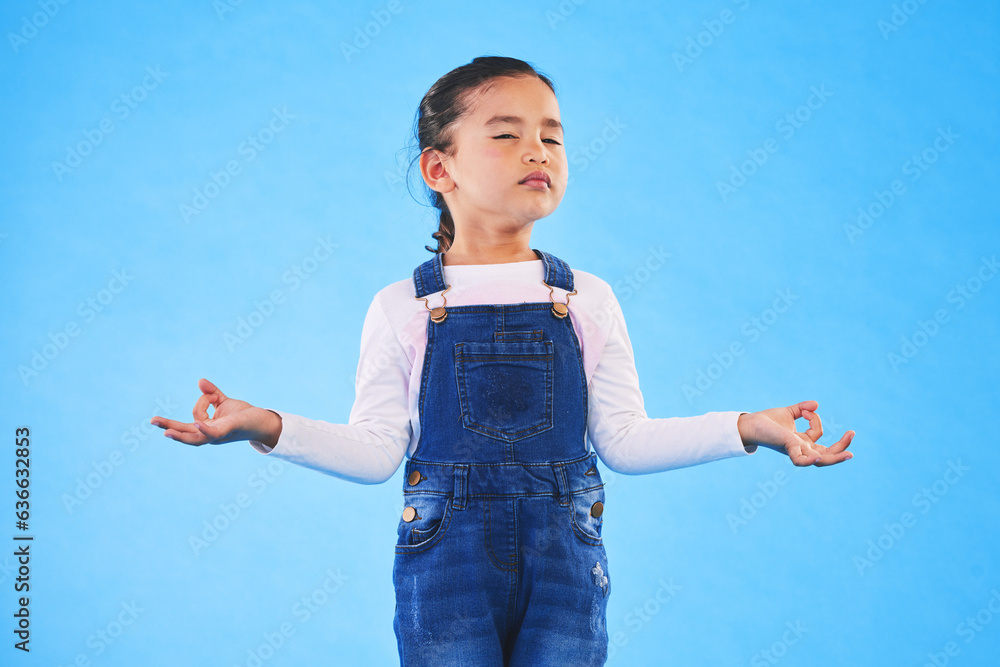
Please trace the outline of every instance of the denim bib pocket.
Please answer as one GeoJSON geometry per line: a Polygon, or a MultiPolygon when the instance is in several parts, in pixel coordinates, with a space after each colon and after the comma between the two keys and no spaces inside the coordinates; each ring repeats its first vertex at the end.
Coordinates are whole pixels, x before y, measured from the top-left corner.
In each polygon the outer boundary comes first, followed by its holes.
{"type": "Polygon", "coordinates": [[[452,496],[440,494],[417,493],[404,495],[406,506],[398,525],[398,537],[395,549],[396,553],[412,553],[426,550],[439,543],[446,533],[451,521],[453,513],[452,496]]]}
{"type": "Polygon", "coordinates": [[[553,341],[532,341],[476,342],[455,342],[455,368],[462,424],[465,429],[506,442],[514,442],[553,428],[552,418],[554,361],[553,341]]]}
{"type": "Polygon", "coordinates": [[[604,485],[602,485],[570,494],[570,506],[573,529],[578,538],[588,545],[599,546],[603,544],[601,533],[603,508],[605,498],[604,485]]]}

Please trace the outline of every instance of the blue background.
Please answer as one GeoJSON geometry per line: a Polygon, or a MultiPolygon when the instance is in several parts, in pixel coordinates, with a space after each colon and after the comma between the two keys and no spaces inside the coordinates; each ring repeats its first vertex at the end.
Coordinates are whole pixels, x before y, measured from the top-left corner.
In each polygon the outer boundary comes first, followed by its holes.
{"type": "Polygon", "coordinates": [[[773,451],[655,475],[606,475],[611,665],[755,665],[990,664],[1000,650],[1000,514],[996,471],[998,292],[997,276],[998,12],[997,3],[891,2],[626,2],[458,3],[375,2],[99,3],[18,0],[2,7],[3,161],[0,255],[3,274],[3,469],[0,540],[14,537],[14,429],[31,428],[31,654],[12,649],[16,567],[12,546],[0,549],[3,664],[224,665],[376,664],[396,664],[391,571],[402,479],[365,487],[265,458],[243,443],[193,449],[167,439],[147,422],[154,414],[187,420],[204,376],[233,398],[343,424],[351,409],[363,316],[375,292],[428,258],[435,212],[408,194],[401,177],[417,102],[437,77],[481,54],[527,59],[556,81],[572,181],[559,210],[536,223],[531,243],[611,282],[625,312],[650,417],[758,410],[818,399],[828,445],[853,428],[855,459],[831,468],[798,468],[773,451]],[[284,300],[237,346],[225,341],[274,289],[284,300]],[[322,237],[338,247],[328,261],[309,263],[322,237]],[[670,257],[657,271],[646,268],[654,249],[670,257]],[[783,313],[771,310],[780,292],[795,297],[783,313]],[[295,284],[296,266],[313,269],[295,284]]]}

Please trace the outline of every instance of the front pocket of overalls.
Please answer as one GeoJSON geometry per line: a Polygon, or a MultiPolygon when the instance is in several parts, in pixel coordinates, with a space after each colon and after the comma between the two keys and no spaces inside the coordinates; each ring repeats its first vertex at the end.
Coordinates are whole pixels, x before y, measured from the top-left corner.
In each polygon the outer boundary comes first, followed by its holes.
{"type": "Polygon", "coordinates": [[[419,493],[417,494],[404,494],[405,507],[412,508],[415,513],[412,521],[406,521],[401,516],[398,527],[397,553],[422,551],[431,548],[443,538],[450,524],[453,512],[451,495],[419,493]]]}
{"type": "Polygon", "coordinates": [[[552,428],[553,376],[554,355],[552,341],[482,342],[455,342],[455,366],[463,428],[489,437],[509,442],[520,440],[552,428]]]}
{"type": "Polygon", "coordinates": [[[605,499],[604,484],[596,487],[570,494],[570,505],[573,528],[576,535],[585,543],[591,545],[602,545],[601,531],[603,520],[603,507],[605,499]]]}

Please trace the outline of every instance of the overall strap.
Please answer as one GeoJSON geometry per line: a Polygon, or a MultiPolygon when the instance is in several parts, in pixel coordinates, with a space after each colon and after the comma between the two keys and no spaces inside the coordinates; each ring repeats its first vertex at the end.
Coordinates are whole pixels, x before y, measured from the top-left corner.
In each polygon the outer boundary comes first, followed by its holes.
{"type": "Polygon", "coordinates": [[[543,281],[547,285],[560,288],[570,292],[574,292],[574,281],[573,274],[568,264],[564,261],[553,255],[537,249],[533,249],[536,254],[540,257],[543,263],[545,270],[543,281]]]}
{"type": "MultiPolygon", "coordinates": [[[[445,285],[442,260],[443,254],[437,253],[434,257],[420,264],[414,269],[413,278],[415,289],[415,296],[418,298],[444,290],[449,286],[445,285]]],[[[557,287],[571,293],[574,289],[574,281],[572,272],[567,263],[553,255],[537,249],[532,249],[542,261],[544,268],[544,283],[550,286],[557,287]]]]}
{"type": "Polygon", "coordinates": [[[444,290],[447,286],[444,281],[442,259],[442,253],[436,253],[434,257],[420,264],[414,269],[413,278],[415,289],[415,294],[417,298],[424,297],[427,295],[444,290]]]}

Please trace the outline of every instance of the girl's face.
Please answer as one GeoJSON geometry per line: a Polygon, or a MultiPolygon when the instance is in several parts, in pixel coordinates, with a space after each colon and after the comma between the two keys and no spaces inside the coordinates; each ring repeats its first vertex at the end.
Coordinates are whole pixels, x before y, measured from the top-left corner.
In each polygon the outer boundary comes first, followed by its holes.
{"type": "Polygon", "coordinates": [[[421,158],[422,171],[429,186],[442,193],[456,224],[456,237],[464,229],[476,234],[513,233],[554,212],[561,200],[567,184],[568,172],[558,103],[551,89],[536,76],[494,78],[489,89],[474,95],[470,108],[451,128],[453,140],[450,156],[428,150],[421,158]],[[533,172],[542,172],[548,179],[524,181],[533,172]]]}

